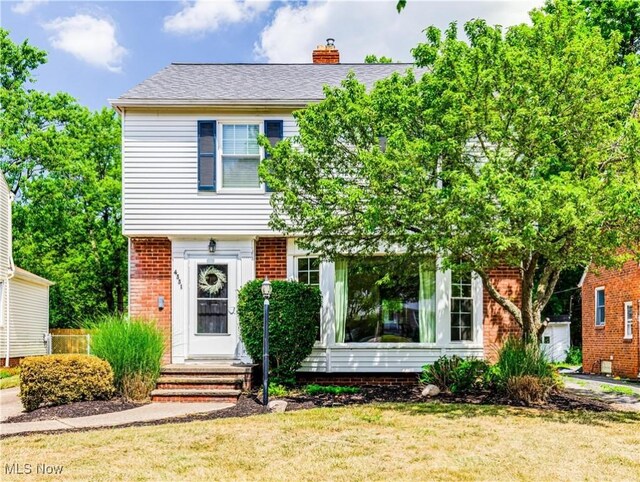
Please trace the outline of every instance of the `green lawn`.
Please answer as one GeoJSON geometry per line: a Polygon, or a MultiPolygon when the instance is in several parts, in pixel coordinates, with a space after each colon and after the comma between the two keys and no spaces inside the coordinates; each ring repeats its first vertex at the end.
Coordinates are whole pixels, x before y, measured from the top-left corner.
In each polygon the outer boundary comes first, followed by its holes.
{"type": "Polygon", "coordinates": [[[640,475],[640,451],[632,448],[640,446],[640,414],[617,413],[562,413],[488,406],[431,404],[374,405],[300,411],[290,413],[157,426],[11,438],[2,441],[1,467],[14,463],[62,464],[64,480],[296,480],[555,480],[637,480],[640,475]]]}
{"type": "Polygon", "coordinates": [[[0,389],[11,388],[19,385],[19,368],[0,368],[0,389]]]}

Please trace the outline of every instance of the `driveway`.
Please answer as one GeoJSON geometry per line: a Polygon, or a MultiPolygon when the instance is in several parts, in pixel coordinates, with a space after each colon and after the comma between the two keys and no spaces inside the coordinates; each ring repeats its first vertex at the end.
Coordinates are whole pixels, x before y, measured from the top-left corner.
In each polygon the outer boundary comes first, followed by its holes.
{"type": "Polygon", "coordinates": [[[563,379],[567,390],[576,394],[601,401],[610,404],[612,408],[616,410],[640,412],[640,383],[617,380],[602,376],[579,374],[564,374],[563,379]]]}
{"type": "Polygon", "coordinates": [[[0,390],[0,423],[10,417],[16,416],[23,412],[23,408],[19,396],[19,387],[0,390]]]}

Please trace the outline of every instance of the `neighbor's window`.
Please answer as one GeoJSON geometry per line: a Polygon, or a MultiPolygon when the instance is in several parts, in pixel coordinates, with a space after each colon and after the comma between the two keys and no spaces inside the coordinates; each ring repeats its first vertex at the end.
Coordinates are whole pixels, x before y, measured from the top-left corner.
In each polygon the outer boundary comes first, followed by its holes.
{"type": "Polygon", "coordinates": [[[605,287],[595,289],[595,326],[605,326],[605,287]]]}
{"type": "Polygon", "coordinates": [[[379,256],[349,260],[346,271],[347,302],[346,307],[345,342],[419,342],[419,294],[420,284],[419,263],[397,259],[391,256],[379,256]]]}
{"type": "Polygon", "coordinates": [[[550,336],[544,336],[543,339],[543,344],[550,344],[550,336]]]}
{"type": "MultiPolygon", "coordinates": [[[[298,257],[296,263],[297,277],[298,281],[316,287],[320,288],[320,259],[316,257],[298,257]]],[[[316,340],[320,341],[320,318],[318,318],[318,326],[316,340]]]]}
{"type": "Polygon", "coordinates": [[[452,273],[451,290],[451,341],[473,341],[473,308],[472,285],[472,276],[470,272],[464,273],[456,273],[452,273]]]}
{"type": "Polygon", "coordinates": [[[633,321],[633,303],[630,301],[624,303],[624,313],[625,329],[625,333],[624,337],[629,339],[633,337],[632,331],[633,321]]]}
{"type": "Polygon", "coordinates": [[[257,140],[259,129],[258,124],[223,124],[222,129],[222,169],[223,173],[222,188],[229,188],[256,189],[260,187],[260,181],[258,175],[258,167],[260,160],[260,150],[257,140]]]}

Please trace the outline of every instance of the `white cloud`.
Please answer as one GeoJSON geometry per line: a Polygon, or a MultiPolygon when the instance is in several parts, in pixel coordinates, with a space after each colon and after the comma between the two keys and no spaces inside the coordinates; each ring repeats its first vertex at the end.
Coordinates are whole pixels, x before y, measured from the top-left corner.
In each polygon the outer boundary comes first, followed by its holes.
{"type": "Polygon", "coordinates": [[[164,18],[164,30],[176,34],[198,34],[206,32],[212,32],[227,24],[251,21],[259,14],[268,9],[270,2],[266,0],[197,0],[193,2],[183,2],[184,6],[180,12],[164,18]]]}
{"type": "Polygon", "coordinates": [[[395,10],[396,0],[384,1],[330,1],[324,0],[300,5],[287,5],[279,7],[271,22],[261,33],[255,48],[256,56],[269,62],[311,62],[311,51],[319,44],[323,44],[326,38],[331,37],[336,39],[335,43],[340,51],[341,63],[362,62],[367,54],[390,57],[397,61],[412,61],[410,50],[424,39],[423,30],[431,24],[443,29],[452,21],[457,21],[460,31],[464,22],[472,18],[483,18],[491,24],[512,25],[528,21],[528,11],[543,4],[544,0],[496,1],[487,2],[475,1],[454,1],[444,2],[409,0],[405,9],[399,14],[395,10]]]}
{"type": "Polygon", "coordinates": [[[115,34],[116,27],[112,21],[83,14],[79,14],[72,17],[58,18],[44,25],[45,29],[53,31],[54,35],[49,39],[53,47],[67,52],[95,67],[107,69],[112,72],[120,72],[122,59],[128,51],[118,43],[115,34]]]}
{"type": "Polygon", "coordinates": [[[12,11],[19,14],[27,14],[33,10],[33,9],[39,5],[44,4],[48,2],[48,0],[22,0],[14,5],[12,8],[12,11]]]}

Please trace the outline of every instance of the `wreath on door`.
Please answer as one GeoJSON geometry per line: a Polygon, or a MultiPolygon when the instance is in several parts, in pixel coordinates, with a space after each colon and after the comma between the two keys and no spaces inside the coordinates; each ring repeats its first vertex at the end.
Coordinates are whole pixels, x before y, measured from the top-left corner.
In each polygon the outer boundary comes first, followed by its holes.
{"type": "Polygon", "coordinates": [[[200,272],[198,283],[198,288],[209,295],[216,295],[223,287],[227,280],[225,274],[214,266],[210,266],[200,272]]]}

